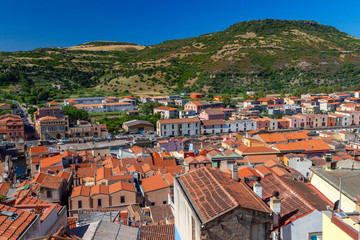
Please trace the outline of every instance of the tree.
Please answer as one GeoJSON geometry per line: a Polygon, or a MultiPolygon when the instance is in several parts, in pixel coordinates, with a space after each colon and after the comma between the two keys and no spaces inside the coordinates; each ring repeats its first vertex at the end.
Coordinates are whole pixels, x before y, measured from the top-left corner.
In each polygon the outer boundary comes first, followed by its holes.
{"type": "Polygon", "coordinates": [[[141,107],[140,111],[145,115],[149,115],[153,113],[153,108],[161,106],[161,105],[162,104],[153,102],[150,102],[143,104],[141,107]]]}
{"type": "Polygon", "coordinates": [[[28,110],[28,114],[33,117],[34,112],[38,111],[37,110],[37,108],[35,107],[30,107],[28,110]]]}
{"type": "Polygon", "coordinates": [[[230,97],[226,96],[228,95],[224,95],[221,97],[221,101],[225,103],[224,104],[227,106],[230,105],[230,97]]]}
{"type": "Polygon", "coordinates": [[[64,106],[62,110],[63,110],[64,115],[68,115],[70,120],[87,120],[89,119],[89,115],[86,111],[81,109],[77,109],[77,108],[70,105],[65,105],[67,106],[64,106]]]}

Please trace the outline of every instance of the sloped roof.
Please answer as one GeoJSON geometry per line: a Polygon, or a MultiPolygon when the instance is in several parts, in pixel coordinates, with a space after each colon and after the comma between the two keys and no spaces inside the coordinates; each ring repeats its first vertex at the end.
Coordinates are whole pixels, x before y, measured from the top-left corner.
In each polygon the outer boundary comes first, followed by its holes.
{"type": "Polygon", "coordinates": [[[109,192],[109,190],[108,186],[100,184],[98,184],[91,187],[91,193],[92,197],[93,195],[102,194],[106,194],[106,196],[109,192]]]}
{"type": "Polygon", "coordinates": [[[243,182],[238,182],[231,179],[229,174],[224,173],[215,168],[206,168],[204,167],[183,175],[177,178],[184,189],[186,194],[190,200],[201,220],[203,225],[228,211],[237,207],[245,208],[270,213],[271,211],[261,199],[243,182]]]}
{"type": "Polygon", "coordinates": [[[263,200],[266,201],[272,196],[273,191],[277,191],[280,193],[280,197],[282,197],[281,206],[281,225],[283,226],[289,223],[306,214],[312,212],[315,208],[319,211],[326,210],[326,205],[331,205],[329,200],[328,200],[314,189],[311,185],[302,182],[279,176],[273,174],[269,176],[262,179],[263,193],[263,200]]]}
{"type": "Polygon", "coordinates": [[[266,133],[264,134],[259,134],[259,137],[266,143],[283,142],[287,142],[287,138],[286,138],[280,133],[266,133]]]}
{"type": "Polygon", "coordinates": [[[277,148],[281,151],[279,152],[294,151],[304,151],[308,152],[317,151],[331,151],[332,149],[331,147],[322,140],[320,139],[311,139],[313,140],[308,140],[295,142],[285,143],[274,144],[276,148],[277,148]]]}
{"type": "Polygon", "coordinates": [[[169,187],[169,185],[165,179],[163,178],[161,174],[156,174],[156,175],[146,178],[142,179],[142,181],[141,185],[145,192],[149,192],[157,190],[164,188],[169,187]]]}
{"type": "Polygon", "coordinates": [[[90,192],[91,188],[87,186],[81,185],[74,188],[71,195],[72,199],[73,197],[82,196],[90,196],[90,192]]]}
{"type": "Polygon", "coordinates": [[[147,240],[159,240],[157,239],[166,240],[175,240],[175,225],[173,224],[166,224],[164,225],[147,225],[142,227],[142,239],[147,240]]]}
{"type": "Polygon", "coordinates": [[[47,175],[44,179],[42,183],[41,182],[41,187],[43,187],[55,189],[59,189],[61,185],[64,180],[63,178],[57,176],[47,175]]]}
{"type": "Polygon", "coordinates": [[[130,192],[135,192],[134,184],[133,183],[123,182],[125,181],[120,181],[118,182],[117,182],[113,184],[109,185],[109,193],[111,194],[117,192],[121,190],[132,191],[130,192]]]}
{"type": "Polygon", "coordinates": [[[19,216],[16,220],[12,221],[13,220],[8,220],[6,215],[1,215],[0,218],[1,231],[0,232],[0,239],[18,239],[20,236],[27,228],[36,218],[37,217],[35,214],[28,212],[12,207],[1,204],[0,205],[0,212],[3,211],[7,211],[15,213],[17,213],[19,216]]]}

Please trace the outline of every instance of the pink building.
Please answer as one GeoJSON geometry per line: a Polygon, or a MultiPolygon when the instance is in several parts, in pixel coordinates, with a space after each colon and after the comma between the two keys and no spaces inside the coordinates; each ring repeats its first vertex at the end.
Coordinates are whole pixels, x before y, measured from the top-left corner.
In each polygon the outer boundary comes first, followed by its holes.
{"type": "Polygon", "coordinates": [[[209,108],[202,111],[201,112],[199,116],[201,120],[219,120],[217,119],[223,120],[225,119],[225,115],[223,111],[219,109],[213,108],[209,108]]]}
{"type": "Polygon", "coordinates": [[[266,118],[254,118],[256,119],[251,119],[256,122],[257,126],[257,130],[277,130],[278,128],[278,123],[276,119],[266,118]]]}
{"type": "Polygon", "coordinates": [[[292,116],[285,116],[284,119],[287,119],[289,122],[289,128],[305,128],[306,126],[306,117],[301,115],[296,115],[292,116]]]}

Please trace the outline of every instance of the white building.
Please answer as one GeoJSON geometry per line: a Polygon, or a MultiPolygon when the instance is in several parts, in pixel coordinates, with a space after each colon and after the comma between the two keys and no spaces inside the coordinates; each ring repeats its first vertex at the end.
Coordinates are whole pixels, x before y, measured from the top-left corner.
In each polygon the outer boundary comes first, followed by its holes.
{"type": "Polygon", "coordinates": [[[185,118],[181,119],[166,119],[158,120],[157,123],[157,134],[162,137],[175,136],[180,136],[182,135],[186,136],[190,136],[200,134],[200,120],[197,118],[185,118]]]}
{"type": "Polygon", "coordinates": [[[224,133],[229,132],[229,128],[225,121],[225,120],[220,119],[217,119],[213,120],[202,120],[201,123],[201,133],[204,134],[213,134],[224,133]]]}
{"type": "Polygon", "coordinates": [[[226,121],[227,126],[228,124],[228,130],[229,128],[230,132],[244,132],[248,131],[255,130],[257,129],[257,125],[255,121],[248,119],[250,120],[242,120],[238,119],[240,120],[230,120],[226,121]]]}

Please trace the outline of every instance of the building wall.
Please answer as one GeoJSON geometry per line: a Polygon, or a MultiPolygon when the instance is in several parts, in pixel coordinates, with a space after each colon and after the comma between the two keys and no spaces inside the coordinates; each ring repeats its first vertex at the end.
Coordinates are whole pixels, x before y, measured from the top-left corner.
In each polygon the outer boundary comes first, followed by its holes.
{"type": "Polygon", "coordinates": [[[76,196],[78,197],[70,198],[70,211],[73,210],[79,210],[78,201],[82,201],[82,208],[80,209],[90,209],[91,207],[91,201],[90,197],[82,196],[76,196]]]}
{"type": "MultiPolygon", "coordinates": [[[[339,195],[340,197],[339,191],[317,175],[313,173],[311,180],[311,184],[314,186],[323,194],[333,203],[339,200],[339,195]]],[[[342,210],[346,212],[352,212],[356,210],[356,205],[353,201],[343,194],[342,193],[341,200],[341,210],[342,210]]]]}
{"type": "Polygon", "coordinates": [[[290,158],[289,161],[289,167],[293,168],[301,173],[304,177],[308,178],[310,177],[312,172],[311,173],[310,167],[312,167],[312,161],[310,160],[301,160],[301,159],[297,157],[295,158],[290,158]]]}
{"type": "Polygon", "coordinates": [[[200,134],[200,121],[198,122],[181,123],[165,124],[157,124],[157,132],[159,136],[163,137],[167,137],[172,135],[174,136],[178,136],[186,134],[191,135],[195,135],[200,134]],[[182,127],[181,131],[180,129],[180,124],[182,127]]]}
{"type": "Polygon", "coordinates": [[[323,228],[322,233],[323,231],[322,240],[352,240],[354,239],[347,234],[341,229],[337,226],[331,222],[331,218],[324,213],[322,217],[323,224],[323,228]]]}
{"type": "Polygon", "coordinates": [[[26,240],[39,237],[41,236],[41,229],[40,220],[40,216],[37,216],[34,221],[34,222],[29,225],[27,230],[23,235],[18,238],[20,240],[26,240]]]}
{"type": "Polygon", "coordinates": [[[128,205],[136,203],[136,192],[133,192],[122,190],[115,193],[110,194],[110,205],[113,206],[128,205]],[[121,196],[125,196],[125,202],[123,203],[121,203],[121,196]]]}
{"type": "Polygon", "coordinates": [[[316,210],[314,210],[314,211],[300,218],[281,228],[281,232],[282,238],[280,239],[302,240],[306,239],[310,239],[309,237],[310,233],[321,233],[323,227],[322,214],[323,213],[316,210]]]}
{"type": "Polygon", "coordinates": [[[146,207],[147,206],[151,206],[151,203],[154,202],[155,204],[155,206],[160,206],[164,205],[163,203],[165,200],[167,205],[168,204],[167,199],[168,201],[168,195],[170,192],[170,187],[167,187],[165,188],[149,192],[145,192],[144,194],[146,207]]]}
{"type": "Polygon", "coordinates": [[[109,195],[99,194],[97,194],[91,197],[92,201],[92,208],[96,208],[100,207],[99,208],[109,207],[110,205],[110,199],[109,195]],[[98,204],[98,199],[101,199],[101,206],[99,207],[98,204]]]}
{"type": "Polygon", "coordinates": [[[256,238],[257,239],[270,239],[270,229],[272,221],[270,214],[261,212],[238,208],[228,213],[205,225],[203,229],[201,227],[202,224],[195,213],[187,200],[187,198],[176,180],[174,181],[174,202],[175,210],[174,214],[175,220],[175,240],[187,240],[192,239],[196,240],[215,239],[219,240],[224,239],[228,240],[233,239],[249,240],[255,238],[251,238],[251,227],[258,224],[264,227],[264,234],[263,238],[256,238]]]}
{"type": "Polygon", "coordinates": [[[54,210],[51,214],[51,217],[50,215],[42,222],[41,227],[42,236],[44,236],[56,233],[62,226],[65,227],[67,226],[67,210],[65,205],[60,211],[58,215],[56,208],[54,210]]]}

